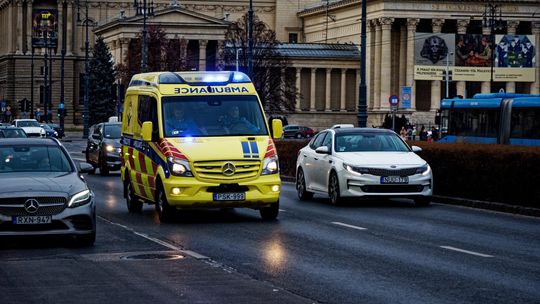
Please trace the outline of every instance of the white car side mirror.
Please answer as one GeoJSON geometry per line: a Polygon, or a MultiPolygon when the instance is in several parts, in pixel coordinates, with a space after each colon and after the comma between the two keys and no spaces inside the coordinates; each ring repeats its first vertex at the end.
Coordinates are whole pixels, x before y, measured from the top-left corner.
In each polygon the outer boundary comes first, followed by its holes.
{"type": "Polygon", "coordinates": [[[321,154],[330,154],[330,152],[327,146],[321,146],[317,148],[316,148],[315,152],[321,154]]]}
{"type": "Polygon", "coordinates": [[[413,152],[416,153],[422,152],[422,148],[421,148],[417,146],[413,146],[411,147],[413,152]]]}

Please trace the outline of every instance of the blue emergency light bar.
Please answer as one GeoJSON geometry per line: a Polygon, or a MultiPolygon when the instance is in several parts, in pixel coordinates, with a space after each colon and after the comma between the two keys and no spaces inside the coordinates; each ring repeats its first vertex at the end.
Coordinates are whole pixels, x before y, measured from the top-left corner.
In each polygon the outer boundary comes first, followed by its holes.
{"type": "Polygon", "coordinates": [[[224,71],[212,72],[201,71],[202,72],[168,72],[160,75],[158,80],[159,84],[177,84],[200,85],[225,85],[231,83],[250,83],[251,81],[247,75],[241,72],[224,71]]]}

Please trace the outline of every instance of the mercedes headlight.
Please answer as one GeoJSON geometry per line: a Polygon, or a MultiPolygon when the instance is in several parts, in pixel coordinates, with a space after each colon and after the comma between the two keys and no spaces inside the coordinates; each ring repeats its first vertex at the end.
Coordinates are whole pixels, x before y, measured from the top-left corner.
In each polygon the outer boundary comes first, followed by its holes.
{"type": "Polygon", "coordinates": [[[279,171],[279,163],[277,155],[269,157],[268,157],[264,159],[263,165],[263,169],[261,175],[265,175],[278,173],[279,171]]]}
{"type": "Polygon", "coordinates": [[[73,195],[69,201],[68,206],[69,208],[73,208],[85,205],[86,204],[90,203],[91,199],[92,199],[92,195],[91,191],[87,189],[87,190],[82,191],[73,195]]]}
{"type": "Polygon", "coordinates": [[[190,169],[189,162],[185,160],[179,158],[173,157],[167,157],[169,169],[173,175],[178,176],[194,177],[193,176],[193,174],[190,169]]]}
{"type": "Polygon", "coordinates": [[[343,166],[348,172],[359,175],[363,174],[367,174],[369,173],[369,169],[368,168],[358,167],[344,163],[343,166]]]}

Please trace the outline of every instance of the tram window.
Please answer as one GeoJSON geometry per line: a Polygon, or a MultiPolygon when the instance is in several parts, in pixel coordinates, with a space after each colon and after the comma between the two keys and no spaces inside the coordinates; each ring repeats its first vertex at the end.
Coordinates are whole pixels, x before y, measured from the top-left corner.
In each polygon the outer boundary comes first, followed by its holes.
{"type": "Polygon", "coordinates": [[[538,119],[540,116],[540,108],[512,108],[511,127],[511,137],[514,138],[540,139],[540,120],[538,119]]]}
{"type": "Polygon", "coordinates": [[[497,127],[499,119],[499,114],[497,110],[493,109],[468,109],[464,110],[458,109],[451,114],[451,129],[450,133],[459,136],[472,136],[495,137],[497,133],[497,127]]]}

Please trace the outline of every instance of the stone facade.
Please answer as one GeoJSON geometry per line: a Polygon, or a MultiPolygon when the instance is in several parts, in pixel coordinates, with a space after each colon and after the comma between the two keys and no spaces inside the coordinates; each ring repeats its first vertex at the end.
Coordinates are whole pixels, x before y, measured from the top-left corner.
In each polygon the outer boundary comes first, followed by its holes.
{"type": "MultiPolygon", "coordinates": [[[[414,80],[414,36],[416,32],[449,33],[489,33],[481,27],[481,18],[485,8],[486,1],[468,1],[403,0],[399,1],[367,1],[367,53],[368,125],[380,125],[389,111],[388,97],[393,94],[399,95],[400,86],[412,86],[412,108],[398,111],[417,123],[431,123],[444,91],[444,84],[437,80],[414,80]]],[[[65,102],[68,113],[66,124],[81,124],[82,102],[81,80],[84,70],[85,33],[83,24],[85,11],[84,0],[52,0],[42,1],[20,0],[0,0],[0,65],[0,98],[4,97],[13,108],[21,98],[34,99],[34,107],[43,109],[44,59],[45,49],[32,47],[32,9],[56,9],[58,13],[58,46],[47,55],[52,55],[52,108],[56,109],[60,100],[60,73],[61,49],[65,49],[65,102]],[[33,94],[31,93],[32,63],[34,67],[33,78],[33,94]]],[[[321,129],[336,123],[356,123],[359,75],[359,61],[355,58],[304,58],[296,57],[291,60],[291,68],[296,69],[296,85],[300,93],[296,103],[296,112],[288,116],[291,123],[300,123],[321,129]]],[[[360,44],[361,0],[322,1],[318,0],[253,0],[255,14],[275,31],[278,39],[283,42],[315,44],[360,44]]],[[[249,0],[216,1],[182,1],[154,0],[156,16],[148,19],[148,23],[161,24],[169,38],[184,38],[190,42],[187,47],[195,54],[195,68],[201,70],[217,69],[218,50],[223,41],[228,21],[235,21],[248,11],[249,0]]],[[[96,33],[104,38],[116,62],[121,62],[125,56],[129,42],[142,28],[142,18],[136,16],[132,0],[88,1],[89,46],[93,46],[96,33]]],[[[506,17],[505,28],[501,33],[536,35],[536,82],[523,83],[509,82],[496,84],[509,92],[539,93],[540,24],[531,13],[540,9],[540,3],[534,0],[508,1],[497,1],[506,17]]],[[[450,84],[451,96],[491,91],[490,82],[455,81],[450,84]]]]}

